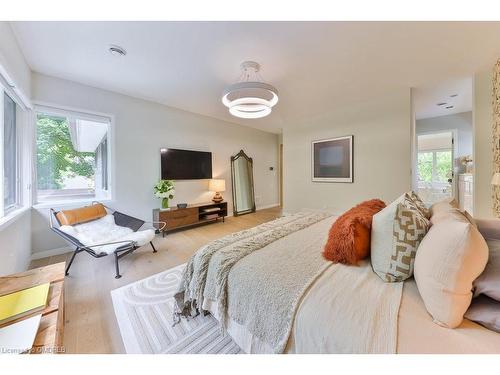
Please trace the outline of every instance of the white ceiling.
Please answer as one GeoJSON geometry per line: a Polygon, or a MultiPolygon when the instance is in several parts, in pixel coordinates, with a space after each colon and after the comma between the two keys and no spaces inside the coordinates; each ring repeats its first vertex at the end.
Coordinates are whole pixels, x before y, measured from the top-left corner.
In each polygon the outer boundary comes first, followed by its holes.
{"type": "Polygon", "coordinates": [[[475,71],[491,67],[500,55],[500,22],[211,22],[13,22],[12,26],[28,62],[34,71],[158,102],[189,111],[278,133],[291,122],[296,123],[329,110],[373,98],[398,89],[412,87],[421,88],[438,86],[440,82],[451,82],[472,76],[475,71]],[[262,64],[262,77],[278,89],[280,100],[270,116],[257,120],[245,120],[232,117],[220,101],[221,93],[225,86],[234,82],[239,76],[239,64],[245,60],[254,60],[262,64]],[[107,50],[109,43],[123,46],[129,52],[125,58],[112,57],[107,50]]]}
{"type": "Polygon", "coordinates": [[[464,78],[446,82],[440,82],[433,86],[416,88],[414,92],[414,102],[416,117],[418,119],[423,119],[471,111],[473,99],[472,96],[473,91],[472,82],[472,78],[464,78]]]}

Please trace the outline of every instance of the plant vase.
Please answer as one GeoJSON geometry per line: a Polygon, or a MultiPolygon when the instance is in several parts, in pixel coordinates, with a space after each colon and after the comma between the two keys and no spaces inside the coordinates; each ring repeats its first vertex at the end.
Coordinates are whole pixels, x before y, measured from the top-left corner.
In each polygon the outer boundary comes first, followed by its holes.
{"type": "Polygon", "coordinates": [[[169,207],[169,198],[162,198],[162,205],[161,203],[162,210],[167,210],[171,209],[169,207]]]}

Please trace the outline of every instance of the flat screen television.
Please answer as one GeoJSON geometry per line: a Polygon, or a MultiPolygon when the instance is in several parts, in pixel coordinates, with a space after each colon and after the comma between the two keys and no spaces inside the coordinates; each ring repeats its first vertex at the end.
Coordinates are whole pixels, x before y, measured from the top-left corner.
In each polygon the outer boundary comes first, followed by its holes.
{"type": "Polygon", "coordinates": [[[207,152],[184,150],[168,148],[164,149],[161,149],[161,179],[180,180],[205,179],[212,179],[212,156],[211,152],[207,152]]]}

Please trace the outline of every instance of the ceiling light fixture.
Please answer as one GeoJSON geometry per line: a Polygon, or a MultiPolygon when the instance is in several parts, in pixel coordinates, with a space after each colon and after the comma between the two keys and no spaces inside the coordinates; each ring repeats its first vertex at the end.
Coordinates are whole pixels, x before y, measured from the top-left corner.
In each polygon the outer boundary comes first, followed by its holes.
{"type": "Polygon", "coordinates": [[[441,102],[436,104],[438,106],[443,106],[447,104],[446,102],[441,102]]]}
{"type": "Polygon", "coordinates": [[[241,64],[242,73],[238,82],[229,86],[224,90],[222,98],[222,103],[229,108],[229,112],[235,117],[251,119],[261,118],[269,115],[272,111],[272,107],[276,105],[278,101],[278,92],[276,88],[271,85],[264,82],[259,73],[260,67],[258,63],[251,61],[246,61],[241,64]]]}
{"type": "Polygon", "coordinates": [[[110,45],[109,50],[109,51],[113,56],[122,57],[120,56],[125,56],[127,53],[125,49],[119,46],[115,45],[110,45]]]}

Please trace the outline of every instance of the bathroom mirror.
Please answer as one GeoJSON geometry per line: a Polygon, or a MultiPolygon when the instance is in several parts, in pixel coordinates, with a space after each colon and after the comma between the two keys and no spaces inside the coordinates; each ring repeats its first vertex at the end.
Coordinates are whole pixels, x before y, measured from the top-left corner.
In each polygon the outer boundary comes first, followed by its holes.
{"type": "Polygon", "coordinates": [[[253,163],[252,158],[248,157],[242,149],[239,153],[231,157],[232,192],[233,200],[233,215],[236,216],[253,212],[256,211],[254,194],[253,175],[253,163]]]}

